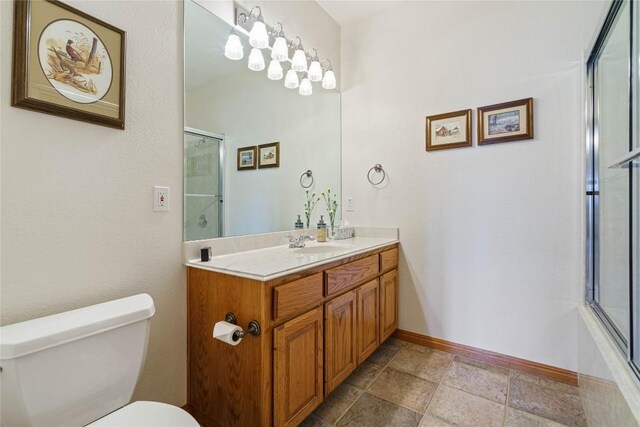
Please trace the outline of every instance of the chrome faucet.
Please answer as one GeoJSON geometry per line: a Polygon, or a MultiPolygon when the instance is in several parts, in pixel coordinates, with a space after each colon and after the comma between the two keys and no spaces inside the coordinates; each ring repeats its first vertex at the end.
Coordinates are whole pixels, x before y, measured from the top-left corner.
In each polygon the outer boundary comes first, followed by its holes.
{"type": "Polygon", "coordinates": [[[310,240],[308,241],[312,241],[315,239],[309,235],[305,233],[300,234],[296,236],[292,235],[286,235],[286,236],[289,240],[289,248],[300,248],[305,247],[305,241],[310,240]]]}

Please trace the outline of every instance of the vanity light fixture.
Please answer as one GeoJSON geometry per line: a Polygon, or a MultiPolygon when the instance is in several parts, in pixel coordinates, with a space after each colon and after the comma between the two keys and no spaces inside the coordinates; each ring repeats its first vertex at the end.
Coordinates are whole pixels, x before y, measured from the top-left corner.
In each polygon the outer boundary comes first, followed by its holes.
{"type": "Polygon", "coordinates": [[[299,89],[299,94],[304,96],[308,96],[312,94],[313,91],[312,88],[311,82],[310,82],[308,73],[307,73],[300,84],[299,89]]]}
{"type": "Polygon", "coordinates": [[[296,48],[292,60],[292,64],[291,66],[294,71],[299,72],[307,72],[307,60],[303,45],[299,36],[295,36],[299,43],[296,43],[296,48]]]}
{"type": "Polygon", "coordinates": [[[336,85],[336,80],[335,76],[330,60],[326,59],[324,61],[328,62],[328,65],[324,74],[324,76],[322,80],[322,86],[323,88],[328,90],[335,89],[336,85]]]}
{"type": "Polygon", "coordinates": [[[318,56],[317,51],[314,47],[314,56],[312,57],[312,61],[309,67],[308,72],[308,77],[310,81],[315,82],[321,81],[323,77],[321,65],[318,56]]]}
{"type": "Polygon", "coordinates": [[[276,36],[272,49],[271,58],[281,62],[289,60],[288,51],[289,47],[284,33],[282,24],[278,22],[279,23],[275,24],[280,26],[280,31],[278,32],[273,31],[272,34],[276,36]]]}
{"type": "Polygon", "coordinates": [[[262,16],[260,6],[254,6],[249,14],[249,19],[254,16],[254,12],[257,8],[258,13],[254,20],[255,21],[249,35],[249,42],[252,47],[259,49],[263,49],[267,47],[269,42],[269,36],[267,32],[265,23],[262,16]]]}
{"type": "Polygon", "coordinates": [[[260,7],[256,5],[248,11],[237,4],[235,14],[236,20],[235,25],[230,34],[225,45],[225,56],[230,59],[235,60],[243,59],[244,53],[242,43],[236,30],[238,26],[249,35],[249,43],[252,47],[248,60],[248,68],[254,71],[265,70],[265,60],[261,49],[270,48],[271,52],[270,56],[271,60],[267,72],[267,77],[272,80],[282,80],[284,72],[280,62],[290,61],[291,65],[284,78],[285,88],[294,89],[298,88],[301,95],[307,96],[313,94],[313,87],[311,82],[321,82],[323,88],[328,90],[336,88],[336,79],[329,59],[320,60],[316,48],[306,52],[301,39],[298,35],[293,39],[287,39],[284,33],[283,24],[278,22],[270,28],[265,24],[260,7]],[[305,73],[301,82],[297,73],[305,73]],[[293,50],[293,56],[289,60],[289,49],[293,50]],[[271,47],[269,41],[274,40],[271,47]],[[329,64],[324,66],[325,61],[329,64]]]}
{"type": "Polygon", "coordinates": [[[254,71],[262,71],[265,67],[265,63],[263,55],[260,49],[254,47],[251,51],[248,61],[248,68],[254,71]]]}
{"type": "Polygon", "coordinates": [[[299,84],[298,76],[296,72],[292,69],[289,69],[286,75],[284,84],[286,88],[293,89],[298,88],[299,84]]]}
{"type": "Polygon", "coordinates": [[[232,60],[239,60],[243,58],[243,47],[239,37],[234,27],[231,32],[225,45],[225,57],[232,60]]]}
{"type": "Polygon", "coordinates": [[[275,59],[272,59],[268,68],[268,78],[272,80],[279,80],[283,78],[283,70],[281,65],[279,61],[275,59]]]}

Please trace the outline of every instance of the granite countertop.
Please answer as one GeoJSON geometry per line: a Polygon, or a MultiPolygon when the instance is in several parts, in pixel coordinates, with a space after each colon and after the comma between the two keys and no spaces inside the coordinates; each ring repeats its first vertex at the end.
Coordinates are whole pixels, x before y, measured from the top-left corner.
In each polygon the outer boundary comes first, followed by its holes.
{"type": "Polygon", "coordinates": [[[304,248],[289,248],[288,245],[283,245],[222,255],[214,256],[210,261],[202,262],[198,259],[187,261],[186,266],[193,267],[237,276],[262,281],[266,281],[355,255],[398,243],[398,239],[377,237],[356,237],[349,239],[333,241],[329,239],[326,243],[308,242],[304,248]]]}

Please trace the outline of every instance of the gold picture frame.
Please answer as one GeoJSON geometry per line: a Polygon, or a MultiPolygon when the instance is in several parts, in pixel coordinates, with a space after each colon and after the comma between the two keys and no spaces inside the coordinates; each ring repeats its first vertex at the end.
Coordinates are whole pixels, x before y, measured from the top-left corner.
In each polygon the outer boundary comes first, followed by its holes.
{"type": "Polygon", "coordinates": [[[126,32],[57,0],[14,0],[14,28],[11,106],[120,129],[125,128],[125,64],[126,32]]]}
{"type": "Polygon", "coordinates": [[[481,107],[478,107],[477,115],[478,137],[478,145],[483,145],[522,140],[533,139],[534,135],[533,98],[526,98],[518,100],[481,107]]]}
{"type": "Polygon", "coordinates": [[[426,118],[426,151],[432,151],[453,148],[470,147],[472,143],[471,109],[467,109],[443,114],[428,116],[426,118]]]}
{"type": "Polygon", "coordinates": [[[237,148],[237,171],[247,170],[251,170],[256,169],[257,165],[256,159],[257,155],[257,146],[251,146],[247,147],[237,148]]]}
{"type": "Polygon", "coordinates": [[[276,168],[280,166],[280,142],[273,142],[275,143],[263,144],[258,146],[258,166],[260,169],[267,168],[276,168]]]}

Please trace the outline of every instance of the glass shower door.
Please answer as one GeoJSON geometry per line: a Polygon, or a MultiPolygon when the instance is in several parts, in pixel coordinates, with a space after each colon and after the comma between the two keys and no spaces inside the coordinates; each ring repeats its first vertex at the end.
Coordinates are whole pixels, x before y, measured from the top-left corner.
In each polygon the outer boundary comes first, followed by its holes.
{"type": "Polygon", "coordinates": [[[189,129],[184,131],[184,241],[207,239],[221,237],[223,233],[223,211],[222,207],[223,199],[222,188],[223,136],[193,129],[189,129]]]}
{"type": "Polygon", "coordinates": [[[630,284],[629,265],[631,258],[629,242],[630,228],[630,189],[629,170],[615,166],[615,163],[630,150],[629,120],[629,106],[630,88],[629,74],[630,24],[629,3],[624,3],[621,7],[616,19],[597,57],[594,69],[594,83],[597,153],[597,174],[595,182],[597,194],[596,214],[598,218],[597,240],[596,289],[595,299],[610,323],[623,347],[627,347],[630,337],[630,284]]]}

